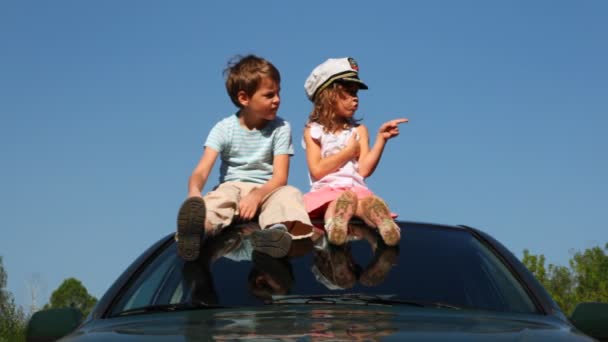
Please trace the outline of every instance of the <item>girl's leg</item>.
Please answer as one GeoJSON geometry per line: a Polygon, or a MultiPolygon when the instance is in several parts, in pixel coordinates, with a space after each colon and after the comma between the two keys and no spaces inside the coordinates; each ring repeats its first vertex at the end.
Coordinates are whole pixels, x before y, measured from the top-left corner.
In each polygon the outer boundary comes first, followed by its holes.
{"type": "Polygon", "coordinates": [[[335,245],[343,245],[346,241],[348,230],[348,224],[351,218],[357,210],[357,197],[354,192],[347,190],[340,194],[340,196],[329,204],[325,214],[325,230],[326,230],[329,242],[335,245]]]}
{"type": "Polygon", "coordinates": [[[389,208],[383,200],[376,196],[369,196],[359,200],[359,204],[355,215],[361,218],[369,225],[377,228],[385,243],[389,246],[393,246],[397,245],[400,239],[400,229],[391,217],[389,208]]]}

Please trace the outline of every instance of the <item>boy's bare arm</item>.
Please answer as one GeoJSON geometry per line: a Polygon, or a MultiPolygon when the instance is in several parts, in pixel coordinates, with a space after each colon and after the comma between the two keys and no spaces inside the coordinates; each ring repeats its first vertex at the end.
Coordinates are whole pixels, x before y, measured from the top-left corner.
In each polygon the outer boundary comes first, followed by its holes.
{"type": "Polygon", "coordinates": [[[350,138],[346,147],[342,150],[334,155],[323,158],[321,154],[321,146],[310,135],[310,128],[306,128],[304,131],[304,138],[306,146],[306,154],[309,171],[313,178],[319,179],[331,173],[336,171],[343,166],[350,160],[358,156],[360,149],[359,145],[356,140],[354,135],[350,138]]]}
{"type": "Polygon", "coordinates": [[[367,128],[363,125],[358,126],[358,132],[360,136],[361,152],[359,158],[359,174],[364,177],[369,177],[375,170],[380,160],[387,141],[392,138],[398,135],[399,133],[398,125],[402,123],[408,122],[408,119],[402,118],[389,121],[385,123],[380,127],[374,144],[370,150],[369,145],[369,134],[367,128]]]}
{"type": "Polygon", "coordinates": [[[215,150],[209,147],[205,147],[202,157],[193,171],[188,183],[188,197],[202,197],[201,193],[205,185],[209,175],[213,167],[219,153],[215,150]]]}
{"type": "Polygon", "coordinates": [[[241,199],[239,203],[239,216],[244,220],[252,219],[255,215],[263,198],[277,188],[287,184],[289,168],[290,156],[286,154],[281,155],[275,155],[273,161],[273,174],[270,180],[241,199]]]}

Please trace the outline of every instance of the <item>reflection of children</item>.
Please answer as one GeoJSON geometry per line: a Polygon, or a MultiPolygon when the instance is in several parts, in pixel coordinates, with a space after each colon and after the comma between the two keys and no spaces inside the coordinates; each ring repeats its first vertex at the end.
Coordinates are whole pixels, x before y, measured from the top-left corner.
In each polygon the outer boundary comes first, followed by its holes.
{"type": "Polygon", "coordinates": [[[253,267],[248,276],[248,288],[251,294],[260,299],[267,301],[271,300],[273,295],[286,295],[294,284],[294,277],[292,268],[288,258],[274,258],[266,254],[254,251],[252,254],[253,267]]]}
{"type": "Polygon", "coordinates": [[[369,287],[377,286],[384,282],[390,271],[397,263],[399,252],[398,246],[386,246],[382,241],[378,241],[377,237],[367,226],[351,225],[354,236],[366,240],[369,244],[373,252],[373,256],[371,260],[360,274],[359,281],[362,285],[369,287]]]}
{"type": "Polygon", "coordinates": [[[363,268],[356,263],[351,253],[351,241],[342,246],[335,246],[325,243],[321,240],[314,251],[313,264],[311,270],[318,282],[324,285],[331,290],[341,290],[354,287],[358,281],[362,286],[373,287],[378,286],[384,282],[390,271],[397,262],[399,251],[398,246],[387,246],[381,241],[377,241],[377,235],[366,226],[355,225],[351,225],[352,231],[351,240],[365,240],[372,247],[373,256],[369,263],[363,268]]]}
{"type": "Polygon", "coordinates": [[[356,264],[350,252],[350,248],[348,244],[340,247],[332,246],[327,244],[314,252],[313,263],[311,270],[317,281],[324,285],[331,290],[339,290],[352,288],[356,283],[360,275],[361,270],[360,266],[356,264]]]}
{"type": "Polygon", "coordinates": [[[341,245],[346,242],[348,222],[353,215],[361,218],[369,225],[378,229],[380,234],[387,245],[394,246],[400,239],[400,229],[393,220],[389,209],[383,200],[375,195],[367,188],[364,179],[372,174],[378,164],[387,141],[399,134],[398,124],[407,122],[407,119],[397,119],[384,123],[379,129],[373,147],[369,148],[369,134],[367,128],[354,118],[359,102],[357,93],[359,89],[369,89],[358,77],[358,67],[353,58],[329,59],[315,68],[305,82],[305,88],[308,98],[315,104],[304,131],[304,141],[311,182],[311,191],[304,196],[307,211],[313,217],[325,212],[325,227],[330,244],[341,245]]]}
{"type": "Polygon", "coordinates": [[[188,185],[188,198],[182,205],[179,212],[176,239],[178,243],[178,253],[185,261],[198,259],[201,238],[205,234],[213,235],[237,219],[247,221],[257,217],[261,230],[257,240],[261,251],[279,257],[287,253],[292,238],[304,238],[312,235],[312,228],[303,204],[301,193],[295,188],[287,185],[290,157],[293,153],[290,125],[278,116],[280,83],[280,72],[269,62],[256,56],[250,55],[239,59],[226,69],[226,88],[233,103],[238,107],[238,111],[217,123],[209,133],[202,157],[192,173],[188,185]],[[217,157],[221,158],[220,175],[220,184],[203,198],[201,193],[217,157]]]}

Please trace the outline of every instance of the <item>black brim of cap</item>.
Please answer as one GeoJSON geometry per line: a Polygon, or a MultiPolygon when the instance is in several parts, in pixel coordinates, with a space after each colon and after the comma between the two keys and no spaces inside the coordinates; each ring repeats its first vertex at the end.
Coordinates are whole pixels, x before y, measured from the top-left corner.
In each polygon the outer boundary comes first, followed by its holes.
{"type": "Polygon", "coordinates": [[[368,86],[360,80],[355,72],[348,72],[346,73],[342,73],[334,76],[325,81],[322,85],[317,88],[314,93],[310,98],[311,101],[313,101],[317,94],[326,88],[326,87],[335,82],[353,82],[358,84],[360,89],[364,89],[364,90],[368,89],[368,86]]]}
{"type": "Polygon", "coordinates": [[[363,82],[359,79],[358,78],[344,77],[346,78],[341,78],[335,81],[340,82],[350,82],[357,83],[361,89],[367,90],[368,88],[368,86],[363,82]]]}

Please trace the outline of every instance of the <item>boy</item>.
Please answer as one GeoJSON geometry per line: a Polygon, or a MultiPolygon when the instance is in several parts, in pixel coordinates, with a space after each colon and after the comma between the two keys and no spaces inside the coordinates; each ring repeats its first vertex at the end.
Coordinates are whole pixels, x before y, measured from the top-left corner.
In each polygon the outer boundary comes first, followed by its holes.
{"type": "Polygon", "coordinates": [[[185,260],[190,261],[198,259],[201,238],[206,234],[213,235],[236,220],[249,221],[257,216],[261,230],[254,233],[252,239],[254,249],[275,257],[282,257],[286,255],[293,239],[300,239],[312,236],[312,227],[303,203],[302,194],[295,188],[287,185],[290,157],[293,153],[290,124],[277,116],[280,100],[280,74],[274,65],[260,57],[249,55],[230,63],[225,71],[227,91],[232,101],[238,108],[237,113],[221,120],[212,128],[206,141],[203,154],[188,182],[188,197],[179,210],[176,238],[178,245],[178,254],[185,260]],[[220,184],[203,198],[201,192],[218,155],[221,159],[220,184]]]}

